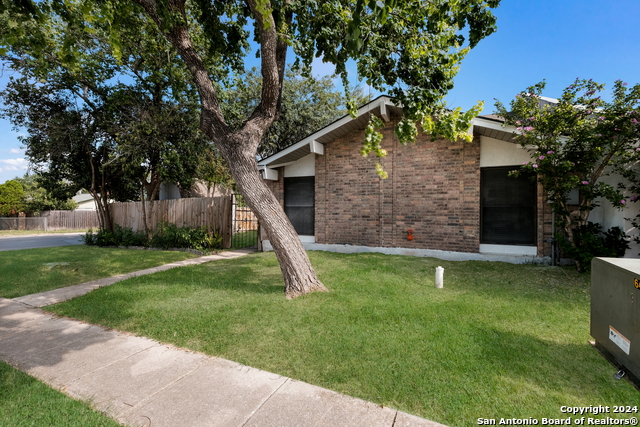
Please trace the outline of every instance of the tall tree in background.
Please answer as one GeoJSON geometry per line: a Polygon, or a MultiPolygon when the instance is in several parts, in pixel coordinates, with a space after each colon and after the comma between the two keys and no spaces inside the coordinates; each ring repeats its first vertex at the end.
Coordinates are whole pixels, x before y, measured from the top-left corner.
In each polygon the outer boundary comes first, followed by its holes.
{"type": "MultiPolygon", "coordinates": [[[[62,21],[73,31],[62,33],[62,51],[68,55],[63,61],[75,62],[77,43],[72,32],[90,32],[93,26],[102,25],[110,30],[110,41],[115,52],[120,52],[130,39],[119,34],[136,30],[144,32],[144,39],[155,39],[161,34],[178,53],[198,92],[201,110],[200,127],[226,161],[239,190],[268,233],[283,273],[286,296],[290,298],[317,290],[327,290],[316,276],[300,241],[279,203],[259,176],[256,159],[258,147],[280,111],[287,55],[290,48],[296,56],[296,63],[308,75],[313,58],[320,57],[334,65],[347,90],[348,86],[347,62],[354,59],[360,77],[377,91],[387,92],[403,105],[404,115],[396,131],[402,143],[416,139],[418,121],[423,128],[451,139],[463,138],[477,109],[464,114],[459,111],[448,113],[442,100],[450,88],[459,64],[471,47],[495,30],[495,19],[489,10],[499,4],[499,0],[423,1],[418,0],[396,1],[331,0],[318,3],[299,0],[225,0],[221,1],[139,0],[132,2],[109,0],[97,4],[90,1],[73,3],[72,10],[63,2],[2,1],[7,19],[29,21],[25,26],[7,25],[0,35],[4,46],[11,47],[23,37],[39,41],[41,30],[62,21]],[[260,101],[249,117],[236,129],[226,119],[221,103],[219,79],[220,72],[242,71],[244,57],[247,53],[249,36],[258,43],[262,84],[260,101]],[[141,15],[156,26],[157,34],[148,30],[149,26],[140,23],[141,15]],[[468,27],[468,39],[461,31],[468,27]]],[[[368,150],[384,156],[379,134],[372,130],[366,142],[368,150]]],[[[35,44],[32,55],[39,58],[47,42],[35,44]]],[[[350,101],[350,111],[355,114],[355,106],[350,101]]]]}
{"type": "Polygon", "coordinates": [[[59,199],[66,199],[71,197],[83,188],[90,192],[96,201],[98,213],[102,228],[112,229],[112,222],[108,206],[109,200],[126,201],[138,195],[136,182],[126,175],[119,165],[114,164],[114,155],[117,144],[114,137],[103,125],[109,124],[108,108],[93,101],[87,102],[78,101],[76,94],[65,85],[58,86],[58,82],[50,82],[46,85],[29,82],[26,77],[10,82],[2,95],[4,107],[4,115],[10,119],[14,125],[26,129],[27,135],[21,138],[33,170],[39,175],[41,185],[52,193],[53,197],[59,199]]]}
{"type": "MultiPolygon", "coordinates": [[[[332,77],[326,76],[318,78],[306,77],[299,71],[288,67],[285,72],[282,88],[281,107],[277,118],[266,132],[257,150],[260,157],[265,158],[297,142],[348,113],[346,107],[348,101],[344,94],[335,88],[332,77]]],[[[262,79],[258,69],[254,67],[246,73],[238,76],[234,86],[224,91],[223,95],[226,101],[222,106],[226,118],[232,128],[238,128],[249,118],[261,101],[262,79]]],[[[355,105],[362,106],[370,100],[363,90],[358,88],[350,91],[355,105]]]]}
{"type": "Polygon", "coordinates": [[[14,216],[21,212],[23,212],[25,208],[24,202],[25,194],[24,190],[21,184],[15,180],[11,180],[0,185],[0,215],[5,216],[14,216]]]}
{"type": "Polygon", "coordinates": [[[215,151],[215,147],[209,147],[202,153],[196,174],[197,179],[201,181],[206,187],[206,197],[214,197],[216,194],[216,189],[231,189],[234,184],[233,179],[230,173],[228,166],[222,157],[215,151]]]}
{"type": "MultiPolygon", "coordinates": [[[[26,174],[21,178],[14,179],[21,184],[25,192],[25,212],[34,214],[38,214],[43,211],[52,210],[72,210],[77,207],[77,203],[70,198],[60,199],[55,198],[51,192],[42,186],[39,181],[39,176],[35,174],[26,174]]],[[[64,183],[58,183],[58,186],[64,186],[64,183]]]]}

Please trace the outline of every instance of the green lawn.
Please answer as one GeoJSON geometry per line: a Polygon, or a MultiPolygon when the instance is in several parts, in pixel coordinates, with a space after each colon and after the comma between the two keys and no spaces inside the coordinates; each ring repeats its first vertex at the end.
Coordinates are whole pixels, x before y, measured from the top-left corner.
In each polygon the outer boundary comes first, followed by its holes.
{"type": "Polygon", "coordinates": [[[484,262],[448,262],[433,259],[372,254],[342,254],[310,252],[311,261],[330,292],[313,294],[287,301],[283,296],[281,274],[274,253],[260,253],[132,279],[49,308],[56,313],[127,331],[298,379],[454,426],[476,426],[478,418],[566,418],[560,406],[638,405],[640,394],[626,382],[613,380],[614,369],[589,345],[589,276],[564,268],[484,262]],[[434,288],[435,266],[445,267],[445,289],[434,288]]]}
{"type": "Polygon", "coordinates": [[[121,426],[117,422],[91,409],[81,402],[72,399],[27,375],[0,361],[0,425],[8,427],[36,426],[59,427],[114,427],[121,426]]]}
{"type": "Polygon", "coordinates": [[[233,235],[232,240],[232,245],[231,249],[239,249],[252,246],[257,245],[257,230],[249,230],[251,231],[239,232],[233,235]]]}
{"type": "Polygon", "coordinates": [[[0,297],[11,298],[37,293],[107,277],[139,270],[194,257],[195,255],[186,252],[148,251],[90,247],[82,245],[0,252],[0,297]]]}

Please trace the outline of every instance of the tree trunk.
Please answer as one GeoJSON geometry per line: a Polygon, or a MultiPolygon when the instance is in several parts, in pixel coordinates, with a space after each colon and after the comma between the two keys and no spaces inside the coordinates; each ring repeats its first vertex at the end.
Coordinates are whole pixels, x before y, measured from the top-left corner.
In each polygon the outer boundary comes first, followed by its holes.
{"type": "Polygon", "coordinates": [[[103,206],[104,217],[105,223],[105,228],[110,231],[114,231],[114,226],[111,214],[109,205],[108,194],[105,193],[101,194],[101,202],[103,206]]]}
{"type": "Polygon", "coordinates": [[[147,217],[146,206],[146,200],[144,196],[144,183],[143,181],[141,188],[141,202],[142,206],[143,220],[145,235],[149,238],[151,237],[150,234],[147,217]]]}
{"type": "MultiPolygon", "coordinates": [[[[257,148],[265,132],[277,117],[288,45],[286,40],[278,35],[276,22],[272,13],[264,14],[256,0],[248,0],[247,5],[251,10],[260,35],[261,71],[263,82],[261,101],[250,117],[239,130],[234,132],[225,121],[215,87],[205,64],[192,43],[187,26],[177,23],[164,30],[164,34],[180,54],[191,74],[199,93],[201,109],[201,129],[216,145],[227,162],[231,173],[240,191],[248,205],[256,215],[268,233],[283,274],[285,285],[284,291],[287,298],[293,298],[310,292],[327,290],[317,277],[299,238],[279,203],[259,175],[256,159],[257,148]]],[[[136,0],[161,29],[165,22],[155,0],[136,0]]],[[[169,2],[173,11],[180,11],[186,19],[185,0],[174,0],[169,2]]],[[[281,17],[290,24],[292,17],[291,11],[281,17]]]]}
{"type": "MultiPolygon", "coordinates": [[[[570,212],[566,204],[562,204],[561,209],[565,212],[569,212],[569,214],[565,215],[565,218],[561,220],[564,225],[564,230],[567,240],[574,249],[578,249],[578,243],[575,236],[574,229],[575,228],[586,225],[588,221],[590,210],[585,209],[581,209],[576,212],[570,212]]],[[[584,198],[580,196],[579,206],[582,208],[592,205],[593,199],[589,198],[584,198]]],[[[579,273],[586,271],[584,266],[579,260],[575,259],[576,269],[579,273]]]]}
{"type": "Polygon", "coordinates": [[[318,279],[300,240],[279,202],[260,177],[255,156],[241,152],[241,144],[229,144],[229,146],[220,147],[234,179],[247,204],[254,213],[267,232],[280,266],[284,280],[284,295],[289,299],[315,291],[327,291],[327,289],[318,279]]]}

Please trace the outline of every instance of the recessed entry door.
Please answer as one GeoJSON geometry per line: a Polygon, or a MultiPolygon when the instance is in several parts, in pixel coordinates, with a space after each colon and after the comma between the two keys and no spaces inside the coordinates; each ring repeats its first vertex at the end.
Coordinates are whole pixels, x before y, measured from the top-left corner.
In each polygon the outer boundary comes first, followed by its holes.
{"type": "Polygon", "coordinates": [[[284,178],[284,208],[287,215],[298,235],[314,235],[314,206],[315,194],[314,177],[292,177],[290,178],[284,178]]]}
{"type": "Polygon", "coordinates": [[[481,169],[481,243],[490,244],[515,245],[525,245],[530,246],[536,244],[536,226],[537,186],[535,181],[530,174],[521,174],[518,178],[509,176],[509,172],[519,167],[513,166],[511,167],[494,167],[481,169]]]}

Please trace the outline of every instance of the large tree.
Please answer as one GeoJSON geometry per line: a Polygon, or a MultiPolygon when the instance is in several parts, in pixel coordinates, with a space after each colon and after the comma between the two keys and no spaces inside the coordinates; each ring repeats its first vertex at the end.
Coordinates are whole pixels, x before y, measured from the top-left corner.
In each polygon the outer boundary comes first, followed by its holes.
{"type": "MultiPolygon", "coordinates": [[[[118,34],[128,42],[115,52],[109,40],[109,31],[99,25],[90,28],[74,25],[71,13],[67,21],[48,22],[43,16],[23,24],[28,29],[34,21],[43,25],[27,34],[19,34],[22,26],[17,29],[18,35],[2,59],[24,77],[12,80],[2,95],[4,102],[4,113],[15,125],[27,128],[29,134],[23,140],[33,168],[40,172],[42,184],[61,195],[85,187],[98,202],[98,209],[103,227],[111,229],[112,223],[107,203],[114,200],[157,199],[161,183],[165,181],[179,184],[185,190],[193,184],[197,167],[208,142],[199,128],[197,104],[191,101],[196,95],[195,87],[186,80],[186,72],[167,41],[143,37],[146,32],[133,25],[118,34]]],[[[6,10],[0,17],[0,28],[8,29],[15,20],[6,10]]]]}
{"type": "Polygon", "coordinates": [[[22,78],[10,82],[1,97],[4,105],[3,113],[18,127],[26,129],[27,135],[21,138],[32,168],[39,176],[40,183],[58,199],[67,199],[83,188],[89,191],[97,202],[98,213],[103,228],[110,229],[112,225],[108,204],[109,200],[125,201],[137,196],[137,184],[114,162],[116,145],[115,137],[103,125],[108,124],[111,116],[104,105],[98,106],[93,101],[91,107],[61,82],[50,82],[42,84],[22,78]]]}
{"type": "MultiPolygon", "coordinates": [[[[99,24],[108,26],[114,51],[122,51],[128,38],[119,37],[119,33],[149,28],[139,23],[141,17],[155,25],[157,33],[145,32],[145,38],[164,37],[177,52],[197,89],[201,108],[200,127],[228,163],[237,187],[268,233],[283,272],[286,296],[290,298],[316,290],[327,290],[316,276],[300,241],[279,203],[261,179],[257,169],[256,156],[258,147],[272,123],[277,119],[281,103],[287,56],[291,51],[296,57],[295,63],[308,73],[314,57],[332,63],[348,88],[347,62],[354,59],[360,77],[376,90],[389,93],[403,106],[404,116],[397,129],[401,142],[415,139],[417,121],[427,130],[454,139],[464,136],[474,112],[448,114],[442,99],[450,89],[459,64],[469,49],[495,30],[495,20],[489,8],[498,6],[499,0],[431,0],[382,1],[336,0],[317,2],[297,0],[226,0],[213,2],[205,0],[137,0],[133,2],[106,0],[98,4],[88,1],[75,2],[72,11],[62,2],[32,2],[23,0],[18,3],[3,0],[13,17],[33,16],[28,27],[38,33],[38,22],[54,14],[56,19],[83,30],[99,24]],[[258,44],[262,84],[260,101],[246,121],[236,128],[230,126],[223,112],[218,81],[221,72],[232,70],[240,71],[251,38],[258,44]],[[462,33],[468,27],[468,37],[462,33]]],[[[371,125],[367,142],[369,151],[384,155],[379,136],[371,125]]],[[[14,26],[6,30],[5,43],[10,45],[25,33],[14,26]]],[[[75,41],[69,38],[64,46],[70,58],[74,57],[75,41]]],[[[46,43],[36,46],[35,56],[46,43]]],[[[350,102],[351,112],[355,113],[355,106],[350,102]]]]}
{"type": "MultiPolygon", "coordinates": [[[[578,234],[587,227],[590,213],[604,198],[620,209],[628,202],[623,194],[624,182],[614,186],[602,180],[607,175],[617,172],[631,179],[638,176],[637,164],[640,139],[640,83],[628,88],[626,83],[619,80],[614,83],[610,102],[601,97],[605,86],[594,81],[578,79],[564,90],[557,102],[544,101],[541,97],[546,82],[538,83],[517,95],[508,108],[498,101],[496,104],[498,114],[504,118],[506,124],[516,128],[515,140],[531,152],[532,160],[520,168],[533,174],[542,185],[556,215],[556,220],[561,230],[560,236],[572,253],[579,253],[583,244],[578,234]],[[575,189],[579,189],[578,206],[569,205],[568,194],[575,189]]],[[[578,271],[590,268],[586,263],[589,258],[582,262],[576,257],[578,271]]]]}

